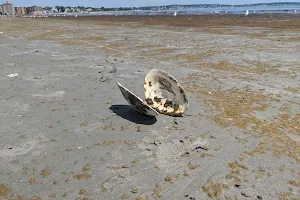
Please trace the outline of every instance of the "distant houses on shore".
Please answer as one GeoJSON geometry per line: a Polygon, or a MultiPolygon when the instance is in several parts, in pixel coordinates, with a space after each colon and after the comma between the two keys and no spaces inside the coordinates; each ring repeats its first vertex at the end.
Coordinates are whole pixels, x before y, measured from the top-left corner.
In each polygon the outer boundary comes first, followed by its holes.
{"type": "Polygon", "coordinates": [[[33,15],[43,15],[44,13],[44,9],[42,7],[38,6],[33,6],[31,7],[26,7],[26,14],[33,15]]]}
{"type": "Polygon", "coordinates": [[[14,7],[13,4],[8,1],[7,2],[1,5],[0,6],[0,15],[13,16],[22,16],[27,14],[32,15],[39,15],[43,14],[43,8],[38,6],[26,7],[19,7],[21,6],[14,7]]]}
{"type": "Polygon", "coordinates": [[[42,15],[54,13],[82,13],[94,11],[104,11],[109,10],[102,7],[97,9],[95,8],[79,6],[75,7],[65,6],[67,7],[62,6],[50,7],[47,6],[43,8],[43,7],[38,6],[24,7],[19,6],[15,7],[14,6],[11,2],[7,1],[4,4],[0,5],[0,16],[12,16],[37,15],[42,15]]]}
{"type": "Polygon", "coordinates": [[[20,16],[29,15],[36,16],[41,15],[39,16],[58,13],[81,13],[83,14],[91,12],[108,11],[121,11],[130,10],[134,10],[138,9],[134,7],[130,7],[122,8],[124,7],[114,8],[107,8],[103,7],[99,8],[88,7],[80,6],[72,6],[74,7],[68,6],[59,6],[51,7],[47,6],[43,8],[43,7],[38,6],[24,7],[19,6],[15,7],[14,6],[11,2],[7,1],[5,1],[7,2],[1,5],[0,6],[0,17],[1,15],[8,16],[20,16]]]}
{"type": "Polygon", "coordinates": [[[7,2],[1,5],[0,6],[0,14],[3,15],[11,15],[11,16],[15,15],[15,7],[14,9],[13,4],[7,1],[7,2]]]}

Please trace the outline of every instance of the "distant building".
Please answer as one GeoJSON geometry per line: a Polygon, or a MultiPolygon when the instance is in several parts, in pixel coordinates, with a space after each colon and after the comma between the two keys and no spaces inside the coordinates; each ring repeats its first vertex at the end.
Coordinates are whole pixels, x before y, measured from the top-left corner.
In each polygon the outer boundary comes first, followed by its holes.
{"type": "Polygon", "coordinates": [[[33,6],[31,7],[27,7],[26,9],[26,13],[32,15],[39,15],[43,14],[43,8],[39,6],[33,6]]]}
{"type": "Polygon", "coordinates": [[[2,10],[2,14],[7,15],[15,15],[15,10],[13,6],[13,4],[8,1],[6,3],[1,6],[2,10]]]}
{"type": "Polygon", "coordinates": [[[3,11],[3,6],[1,4],[0,7],[0,15],[5,13],[3,11]]]}
{"type": "Polygon", "coordinates": [[[26,14],[26,8],[24,7],[15,7],[15,15],[17,15],[21,16],[26,14]]]}

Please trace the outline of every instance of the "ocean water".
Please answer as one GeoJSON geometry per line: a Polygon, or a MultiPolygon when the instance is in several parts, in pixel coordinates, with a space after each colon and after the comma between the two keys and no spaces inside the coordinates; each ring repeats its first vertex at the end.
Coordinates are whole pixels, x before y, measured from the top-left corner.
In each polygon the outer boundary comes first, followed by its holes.
{"type": "Polygon", "coordinates": [[[168,10],[164,10],[156,11],[158,10],[145,11],[141,10],[123,11],[111,11],[99,12],[81,13],[79,14],[69,13],[49,14],[55,16],[72,16],[76,15],[81,16],[90,16],[113,15],[172,15],[175,11],[179,15],[211,15],[209,14],[216,15],[240,15],[245,14],[248,9],[249,15],[258,14],[300,14],[300,5],[293,5],[289,6],[288,5],[284,6],[252,6],[230,7],[207,8],[194,8],[186,9],[168,10]]]}
{"type": "Polygon", "coordinates": [[[189,9],[169,10],[161,10],[160,12],[166,13],[171,12],[176,12],[179,14],[199,14],[197,15],[206,14],[243,14],[248,10],[250,15],[251,14],[265,14],[270,13],[277,14],[275,13],[282,14],[284,13],[289,14],[300,14],[300,5],[298,6],[292,5],[294,6],[255,6],[235,7],[229,7],[209,8],[203,8],[189,9]]]}

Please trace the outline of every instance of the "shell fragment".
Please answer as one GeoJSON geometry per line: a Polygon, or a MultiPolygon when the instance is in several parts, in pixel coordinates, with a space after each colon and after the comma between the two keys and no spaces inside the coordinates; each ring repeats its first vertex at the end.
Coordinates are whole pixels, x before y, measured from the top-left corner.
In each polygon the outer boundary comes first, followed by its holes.
{"type": "Polygon", "coordinates": [[[157,111],[161,113],[173,116],[179,116],[183,114],[187,110],[188,106],[188,101],[187,96],[183,88],[173,76],[166,72],[158,69],[151,69],[148,73],[145,79],[144,86],[145,97],[148,104],[157,111]]]}
{"type": "Polygon", "coordinates": [[[189,103],[184,89],[173,76],[166,72],[158,69],[153,69],[148,72],[145,78],[144,87],[145,99],[147,100],[144,101],[133,93],[123,86],[117,81],[117,84],[122,93],[124,97],[131,106],[140,113],[152,116],[156,116],[160,113],[172,116],[180,116],[187,110],[189,103]]]}
{"type": "Polygon", "coordinates": [[[117,83],[117,84],[120,90],[124,97],[131,106],[137,111],[143,114],[151,116],[157,116],[159,113],[149,106],[140,98],[123,86],[118,82],[117,83]]]}

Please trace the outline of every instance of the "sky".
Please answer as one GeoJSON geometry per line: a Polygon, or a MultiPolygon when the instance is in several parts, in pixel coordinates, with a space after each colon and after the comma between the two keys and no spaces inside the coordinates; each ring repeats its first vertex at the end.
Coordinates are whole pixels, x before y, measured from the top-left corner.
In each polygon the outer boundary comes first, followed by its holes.
{"type": "MultiPolygon", "coordinates": [[[[77,6],[106,7],[133,7],[163,5],[178,4],[214,4],[212,3],[221,4],[249,4],[256,3],[287,2],[299,2],[300,0],[103,0],[64,0],[11,0],[9,1],[15,5],[13,6],[30,6],[34,5],[43,6],[51,6],[53,7],[57,5],[66,6],[77,6]]],[[[0,0],[0,4],[1,2],[5,3],[5,0],[0,0]]]]}

